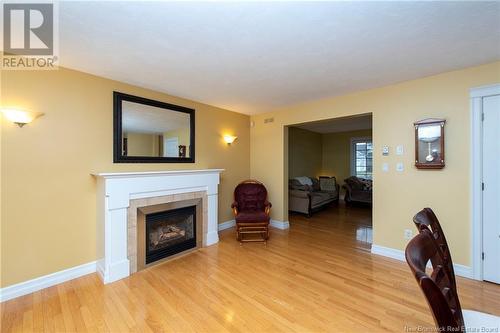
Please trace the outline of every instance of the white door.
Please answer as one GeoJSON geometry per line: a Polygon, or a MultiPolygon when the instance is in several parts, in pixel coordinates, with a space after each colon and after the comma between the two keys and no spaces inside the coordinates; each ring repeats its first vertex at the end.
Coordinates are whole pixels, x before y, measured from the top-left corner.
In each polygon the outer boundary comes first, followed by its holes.
{"type": "Polygon", "coordinates": [[[500,284],[500,95],[483,97],[483,111],[484,115],[483,126],[483,182],[484,186],[483,195],[483,274],[483,280],[494,282],[500,284]]]}
{"type": "Polygon", "coordinates": [[[173,137],[175,138],[171,138],[165,139],[164,143],[165,151],[165,157],[179,157],[179,150],[178,146],[179,146],[177,137],[173,137]]]}

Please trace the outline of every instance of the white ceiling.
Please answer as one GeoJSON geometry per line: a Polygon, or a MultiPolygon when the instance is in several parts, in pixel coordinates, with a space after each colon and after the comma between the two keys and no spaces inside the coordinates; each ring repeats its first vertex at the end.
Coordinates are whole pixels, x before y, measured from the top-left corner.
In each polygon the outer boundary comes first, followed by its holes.
{"type": "Polygon", "coordinates": [[[372,129],[372,114],[368,115],[349,117],[338,118],[326,120],[295,125],[292,127],[296,127],[323,134],[330,133],[350,131],[372,129]]]}
{"type": "Polygon", "coordinates": [[[133,133],[162,134],[166,132],[183,128],[189,128],[190,124],[189,118],[189,114],[181,112],[169,111],[162,108],[126,101],[122,101],[122,131],[126,133],[133,133]]]}
{"type": "Polygon", "coordinates": [[[60,2],[60,61],[63,66],[126,82],[248,114],[264,112],[288,105],[347,93],[494,61],[500,59],[500,2],[396,2],[245,2],[60,2]]]}

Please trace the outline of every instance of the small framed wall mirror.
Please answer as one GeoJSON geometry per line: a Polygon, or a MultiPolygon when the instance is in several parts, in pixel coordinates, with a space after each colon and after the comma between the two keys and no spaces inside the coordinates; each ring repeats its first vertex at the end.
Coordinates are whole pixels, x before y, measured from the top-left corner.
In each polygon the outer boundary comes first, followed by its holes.
{"type": "Polygon", "coordinates": [[[419,169],[442,169],[445,165],[445,142],[444,144],[445,137],[444,133],[445,119],[437,119],[431,118],[418,121],[414,123],[415,129],[415,166],[419,169]]]}
{"type": "Polygon", "coordinates": [[[114,163],[195,163],[195,110],[180,106],[117,92],[114,92],[114,163]]]}

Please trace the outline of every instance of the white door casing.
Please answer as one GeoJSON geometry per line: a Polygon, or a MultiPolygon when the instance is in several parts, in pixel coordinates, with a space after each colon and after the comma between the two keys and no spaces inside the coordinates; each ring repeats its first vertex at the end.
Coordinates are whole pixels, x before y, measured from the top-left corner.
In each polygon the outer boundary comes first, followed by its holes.
{"type": "Polygon", "coordinates": [[[483,123],[482,119],[483,113],[483,99],[491,96],[500,95],[500,83],[485,86],[475,87],[470,89],[470,107],[471,111],[470,118],[470,130],[471,134],[470,139],[470,145],[471,149],[470,156],[470,193],[471,211],[470,209],[471,229],[471,244],[472,242],[471,255],[472,260],[471,264],[472,268],[471,277],[477,280],[483,280],[483,262],[482,258],[483,250],[483,192],[482,188],[483,178],[483,123]]]}
{"type": "Polygon", "coordinates": [[[178,137],[174,137],[172,138],[168,138],[164,140],[165,153],[165,157],[179,157],[179,153],[178,146],[179,146],[178,137]]]}
{"type": "Polygon", "coordinates": [[[491,282],[500,283],[500,95],[483,97],[483,114],[482,149],[483,153],[482,170],[484,187],[483,190],[483,251],[484,255],[483,264],[483,279],[491,282]]]}

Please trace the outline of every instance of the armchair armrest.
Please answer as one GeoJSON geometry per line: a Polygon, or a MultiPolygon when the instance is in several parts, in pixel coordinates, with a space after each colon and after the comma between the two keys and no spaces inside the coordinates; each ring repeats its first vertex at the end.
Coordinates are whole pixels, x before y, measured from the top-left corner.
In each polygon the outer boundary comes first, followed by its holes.
{"type": "Polygon", "coordinates": [[[289,195],[300,198],[308,198],[310,197],[310,193],[309,191],[297,190],[289,190],[289,195]]]}
{"type": "Polygon", "coordinates": [[[344,183],[342,187],[344,189],[345,189],[344,201],[347,203],[351,201],[352,200],[351,198],[352,192],[352,188],[349,184],[345,183],[344,183]]]}
{"type": "Polygon", "coordinates": [[[233,211],[234,216],[236,216],[238,213],[238,204],[237,202],[233,202],[231,206],[231,207],[233,211]]]}
{"type": "Polygon", "coordinates": [[[270,210],[272,206],[272,204],[268,201],[266,200],[264,204],[265,206],[265,211],[266,215],[270,215],[270,210]]]}
{"type": "Polygon", "coordinates": [[[342,187],[347,191],[350,191],[348,192],[352,191],[352,188],[349,184],[345,183],[344,183],[342,187]]]}

